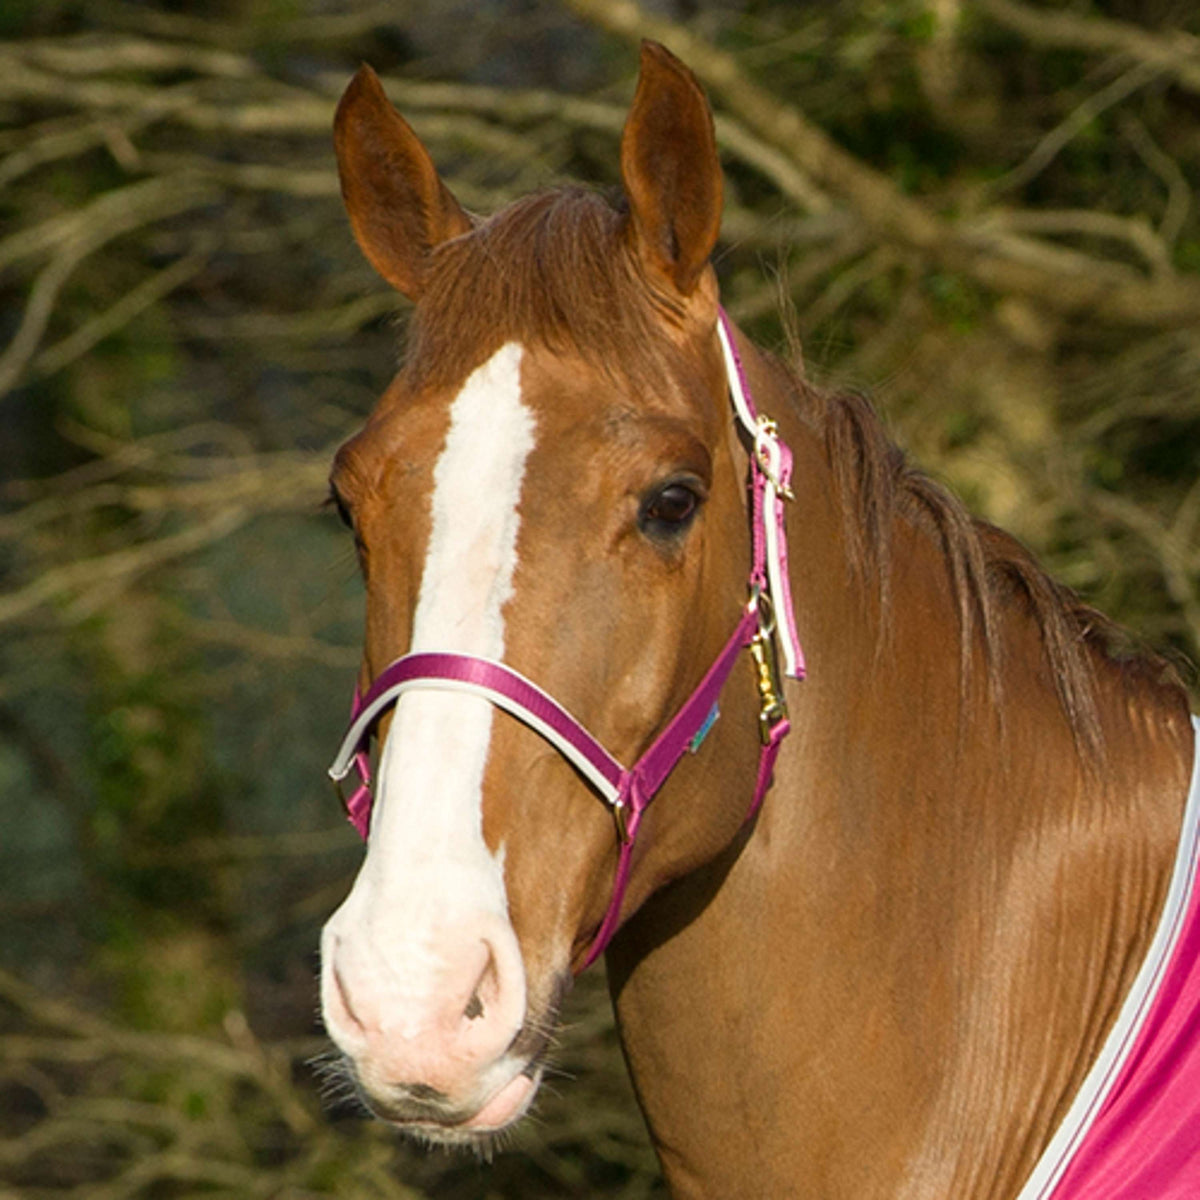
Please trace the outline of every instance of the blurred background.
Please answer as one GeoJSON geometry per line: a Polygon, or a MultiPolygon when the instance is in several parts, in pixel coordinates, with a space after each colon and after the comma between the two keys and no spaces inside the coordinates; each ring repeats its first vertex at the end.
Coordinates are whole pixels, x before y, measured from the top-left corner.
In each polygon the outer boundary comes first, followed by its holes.
{"type": "Polygon", "coordinates": [[[491,1164],[410,1150],[340,1097],[320,1098],[314,954],[319,926],[345,894],[362,852],[322,777],[342,727],[357,662],[362,605],[351,545],[322,504],[330,453],[363,419],[396,363],[405,311],[358,256],[341,211],[329,131],[336,98],[361,60],[373,63],[466,206],[485,212],[532,188],[567,178],[611,184],[641,36],[658,37],[691,64],[713,97],[729,200],[717,262],[728,308],[762,343],[786,352],[797,334],[811,376],[869,392],[910,455],[1039,552],[1055,574],[1189,670],[1200,649],[1200,210],[1200,14],[1185,0],[809,0],[562,0],[2,0],[0,29],[0,1196],[642,1197],[661,1193],[654,1161],[627,1085],[598,969],[575,990],[553,1079],[532,1121],[491,1164]]]}

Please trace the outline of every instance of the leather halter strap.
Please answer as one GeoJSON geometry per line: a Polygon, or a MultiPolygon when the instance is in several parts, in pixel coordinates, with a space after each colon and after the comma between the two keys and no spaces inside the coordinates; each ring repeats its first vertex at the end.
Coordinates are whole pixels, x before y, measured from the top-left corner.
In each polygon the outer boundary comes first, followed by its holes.
{"type": "Polygon", "coordinates": [[[619,855],[609,907],[585,957],[584,969],[600,955],[620,924],[622,904],[631,874],[633,849],[644,812],[685,752],[697,750],[718,716],[720,694],[742,649],[752,650],[759,690],[761,750],[755,788],[747,820],[757,812],[768,789],[779,748],[790,727],[776,667],[776,648],[783,659],[784,673],[798,680],[805,676],[804,658],[796,632],[787,572],[783,500],[790,498],[791,452],[777,436],[774,423],[756,413],[726,315],[720,311],[718,328],[734,411],[753,442],[749,483],[752,524],[752,562],[749,576],[750,598],[731,636],[693,692],[633,767],[626,769],[574,716],[528,678],[498,660],[447,652],[412,652],[392,662],[363,694],[355,693],[351,723],[328,774],[337,784],[355,769],[361,782],[343,801],[350,821],[365,841],[368,836],[372,801],[368,747],[374,724],[405,692],[417,688],[457,691],[482,697],[525,723],[562,753],[614,811],[620,841],[619,855]]]}

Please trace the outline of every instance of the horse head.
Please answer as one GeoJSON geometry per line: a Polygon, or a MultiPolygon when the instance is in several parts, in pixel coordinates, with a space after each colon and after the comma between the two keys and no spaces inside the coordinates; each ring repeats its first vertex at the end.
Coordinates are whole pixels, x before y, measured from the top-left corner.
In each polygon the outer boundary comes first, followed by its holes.
{"type": "MultiPolygon", "coordinates": [[[[661,47],[648,44],[621,144],[622,195],[612,199],[574,187],[534,194],[483,220],[464,212],[439,177],[427,152],[365,66],[342,97],[334,128],[343,195],[356,239],[376,271],[414,304],[404,364],[364,428],[339,450],[331,478],[333,497],[355,536],[367,589],[364,688],[399,656],[423,652],[502,662],[551,696],[622,763],[635,763],[694,689],[746,611],[747,566],[752,554],[745,482],[750,455],[732,420],[718,329],[717,283],[709,260],[719,229],[722,186],[710,111],[692,74],[661,47]]],[[[372,1110],[429,1140],[477,1144],[523,1115],[536,1091],[560,999],[584,961],[610,904],[621,839],[594,783],[529,728],[480,696],[448,686],[404,692],[377,720],[378,770],[365,859],[351,892],[323,930],[322,999],[326,1025],[372,1110]]],[[[751,801],[758,744],[753,674],[749,670],[721,696],[722,718],[648,808],[617,917],[629,916],[655,889],[710,859],[735,838],[751,801]]]]}

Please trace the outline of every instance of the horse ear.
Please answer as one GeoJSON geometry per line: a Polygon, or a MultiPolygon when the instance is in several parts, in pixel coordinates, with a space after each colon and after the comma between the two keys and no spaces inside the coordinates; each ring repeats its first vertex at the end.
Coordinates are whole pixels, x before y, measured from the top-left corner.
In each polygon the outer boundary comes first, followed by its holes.
{"type": "Polygon", "coordinates": [[[639,257],[669,278],[682,296],[691,294],[714,247],[719,232],[722,204],[722,179],[711,114],[705,95],[691,71],[660,44],[646,40],[642,45],[639,82],[623,133],[621,145],[621,175],[631,211],[630,231],[639,257]]]}
{"type": "Polygon", "coordinates": [[[345,90],[334,118],[334,140],[344,203],[358,244],[376,271],[405,296],[415,300],[421,291],[429,253],[438,243],[471,230],[471,222],[439,177],[428,153],[407,122],[392,107],[374,70],[363,64],[345,90]]]}

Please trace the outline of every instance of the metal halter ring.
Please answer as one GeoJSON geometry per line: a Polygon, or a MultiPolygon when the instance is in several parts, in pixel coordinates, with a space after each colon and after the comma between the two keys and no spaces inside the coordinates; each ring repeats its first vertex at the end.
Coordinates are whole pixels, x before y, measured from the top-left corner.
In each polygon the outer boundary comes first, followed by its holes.
{"type": "Polygon", "coordinates": [[[751,589],[750,599],[747,608],[748,612],[753,611],[757,612],[759,622],[758,629],[759,636],[770,638],[776,628],[776,616],[773,603],[769,594],[760,584],[754,584],[751,589]]]}
{"type": "Polygon", "coordinates": [[[777,444],[778,427],[775,421],[766,415],[760,415],[756,422],[754,442],[754,455],[759,468],[774,488],[777,494],[786,500],[794,500],[794,494],[788,484],[782,481],[777,473],[769,452],[769,446],[777,444]]]}

